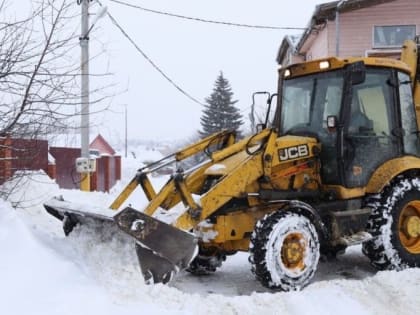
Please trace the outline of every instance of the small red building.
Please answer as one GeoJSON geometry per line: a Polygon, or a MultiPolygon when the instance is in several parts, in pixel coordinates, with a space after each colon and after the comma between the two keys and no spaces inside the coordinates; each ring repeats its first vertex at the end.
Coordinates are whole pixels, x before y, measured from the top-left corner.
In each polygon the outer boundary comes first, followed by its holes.
{"type": "Polygon", "coordinates": [[[102,135],[98,134],[98,135],[91,143],[89,147],[92,150],[98,150],[101,155],[106,154],[108,154],[112,156],[116,154],[116,153],[114,150],[104,138],[102,135]]]}
{"type": "Polygon", "coordinates": [[[121,179],[121,158],[103,137],[100,133],[91,143],[89,147],[90,148],[91,156],[96,156],[96,172],[92,174],[91,181],[91,190],[103,191],[107,191],[114,186],[117,181],[121,179]]]}

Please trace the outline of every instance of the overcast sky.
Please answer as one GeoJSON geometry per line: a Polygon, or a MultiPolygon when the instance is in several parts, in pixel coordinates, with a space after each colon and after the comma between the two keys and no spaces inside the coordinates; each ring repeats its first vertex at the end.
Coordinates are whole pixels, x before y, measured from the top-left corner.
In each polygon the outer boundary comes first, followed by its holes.
{"type": "MultiPolygon", "coordinates": [[[[106,0],[101,1],[107,5],[109,11],[150,58],[174,81],[183,89],[195,98],[202,102],[212,91],[216,77],[221,70],[230,83],[238,106],[247,121],[251,102],[251,96],[254,91],[266,91],[275,92],[276,88],[277,65],[275,59],[280,42],[286,34],[296,34],[303,31],[291,30],[266,30],[243,28],[203,23],[154,14],[123,6],[106,0]]],[[[122,112],[126,103],[128,112],[128,138],[133,139],[137,138],[152,139],[179,139],[188,137],[200,128],[200,119],[202,107],[184,96],[168,82],[145,60],[111,22],[109,18],[105,17],[97,23],[98,29],[91,35],[91,52],[105,49],[104,57],[90,66],[92,71],[106,64],[115,75],[114,80],[119,83],[117,90],[128,90],[113,97],[112,108],[117,112],[122,112]]],[[[146,1],[124,0],[129,3],[152,9],[193,17],[256,25],[268,25],[290,27],[306,27],[316,5],[321,0],[288,1],[260,0],[217,0],[207,1],[185,0],[160,0],[146,1]]],[[[97,130],[113,141],[124,138],[124,115],[116,113],[112,113],[93,118],[101,123],[97,130]]],[[[92,13],[97,12],[97,6],[93,5],[91,9],[92,13]]]]}
{"type": "MultiPolygon", "coordinates": [[[[282,39],[287,34],[298,34],[302,32],[297,30],[275,30],[244,28],[204,23],[155,14],[117,4],[107,0],[101,0],[118,22],[155,64],[159,66],[172,80],[193,97],[201,102],[211,94],[217,75],[222,71],[230,83],[237,103],[247,124],[252,93],[256,91],[265,91],[276,92],[277,74],[276,54],[282,39]]],[[[189,137],[200,128],[200,118],[203,107],[183,95],[158,73],[119,31],[107,16],[97,22],[90,36],[91,56],[103,51],[103,55],[92,62],[90,67],[92,74],[110,70],[114,75],[111,82],[118,84],[107,93],[117,93],[110,101],[111,111],[92,117],[92,136],[100,132],[113,143],[124,140],[124,105],[128,112],[128,139],[180,139],[189,137]]],[[[276,1],[272,0],[213,0],[209,1],[185,0],[120,0],[150,9],[199,18],[255,25],[267,25],[283,27],[306,27],[315,7],[321,0],[276,1]]],[[[102,77],[91,77],[91,89],[104,84],[102,77]]],[[[97,13],[99,6],[93,2],[90,9],[90,13],[97,13]]],[[[91,108],[93,113],[98,108],[91,108]]]]}

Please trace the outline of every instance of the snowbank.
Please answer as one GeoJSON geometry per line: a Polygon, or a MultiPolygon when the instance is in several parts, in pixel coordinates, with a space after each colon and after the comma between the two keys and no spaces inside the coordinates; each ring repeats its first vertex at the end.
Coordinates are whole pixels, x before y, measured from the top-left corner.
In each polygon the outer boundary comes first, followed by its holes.
{"type": "MultiPolygon", "coordinates": [[[[54,248],[60,241],[44,243],[34,235],[22,221],[17,212],[4,202],[0,200],[0,247],[2,255],[0,261],[0,314],[118,314],[131,314],[135,309],[126,308],[126,306],[112,301],[105,289],[97,284],[95,280],[82,272],[80,268],[54,248]]],[[[158,312],[166,312],[158,305],[146,305],[146,309],[158,312]]]]}

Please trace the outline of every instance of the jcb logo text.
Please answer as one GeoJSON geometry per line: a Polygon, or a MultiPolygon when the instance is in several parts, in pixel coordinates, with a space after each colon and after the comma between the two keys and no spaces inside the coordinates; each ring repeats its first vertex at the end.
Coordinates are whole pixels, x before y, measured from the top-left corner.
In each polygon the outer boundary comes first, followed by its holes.
{"type": "Polygon", "coordinates": [[[295,146],[287,148],[281,149],[279,151],[279,157],[280,161],[284,161],[301,157],[304,157],[309,155],[309,150],[307,145],[298,145],[300,146],[295,146]]]}

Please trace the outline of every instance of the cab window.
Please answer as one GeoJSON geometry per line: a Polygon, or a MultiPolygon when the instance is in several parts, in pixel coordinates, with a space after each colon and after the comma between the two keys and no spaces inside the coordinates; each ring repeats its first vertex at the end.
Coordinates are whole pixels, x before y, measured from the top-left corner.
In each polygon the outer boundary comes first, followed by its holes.
{"type": "Polygon", "coordinates": [[[399,95],[401,116],[401,122],[403,133],[403,145],[405,154],[419,155],[420,150],[419,146],[417,124],[416,119],[416,115],[414,107],[413,100],[410,77],[406,73],[399,72],[398,75],[399,95]]]}

